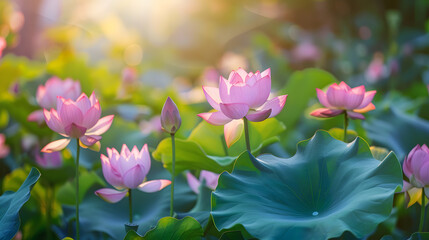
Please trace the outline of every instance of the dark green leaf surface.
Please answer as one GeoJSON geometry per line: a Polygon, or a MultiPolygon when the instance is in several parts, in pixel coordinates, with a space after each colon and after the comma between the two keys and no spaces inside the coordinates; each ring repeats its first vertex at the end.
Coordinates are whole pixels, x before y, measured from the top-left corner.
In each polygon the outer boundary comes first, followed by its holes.
{"type": "Polygon", "coordinates": [[[212,214],[216,225],[218,229],[230,228],[239,224],[243,225],[250,234],[257,238],[266,239],[282,239],[285,235],[290,239],[326,239],[340,236],[344,231],[349,231],[360,239],[372,232],[378,224],[387,219],[392,209],[393,194],[402,186],[402,174],[401,167],[394,154],[390,154],[381,162],[373,158],[368,145],[365,141],[359,138],[349,144],[336,140],[324,131],[319,131],[310,139],[299,143],[297,152],[293,157],[286,159],[279,158],[271,155],[262,155],[257,159],[247,153],[243,153],[236,162],[234,169],[231,174],[224,172],[220,177],[217,189],[212,195],[212,214]]]}

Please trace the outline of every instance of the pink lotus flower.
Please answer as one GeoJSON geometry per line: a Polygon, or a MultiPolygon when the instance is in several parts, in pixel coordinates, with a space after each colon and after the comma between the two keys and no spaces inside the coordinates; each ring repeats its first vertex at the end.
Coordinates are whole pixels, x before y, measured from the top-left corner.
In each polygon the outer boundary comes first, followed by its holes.
{"type": "Polygon", "coordinates": [[[268,101],[271,89],[271,73],[269,68],[263,72],[249,73],[240,68],[236,71],[232,71],[227,80],[221,76],[219,83],[219,88],[203,86],[203,90],[207,100],[212,107],[218,111],[197,114],[209,123],[215,125],[224,125],[224,133],[226,142],[229,148],[241,136],[243,123],[242,119],[245,117],[250,121],[259,122],[277,115],[283,108],[286,101],[287,95],[278,96],[268,101]]]}
{"type": "Polygon", "coordinates": [[[160,118],[161,122],[162,129],[166,132],[170,134],[175,134],[180,127],[181,125],[181,118],[178,109],[176,105],[170,97],[168,97],[162,109],[161,116],[160,118]]]}
{"type": "MultiPolygon", "coordinates": [[[[60,96],[66,99],[76,100],[81,93],[81,87],[79,82],[71,79],[67,79],[63,81],[57,77],[52,77],[43,85],[39,85],[36,95],[36,99],[38,104],[43,108],[48,109],[55,108],[57,103],[57,96],[60,96]]],[[[28,121],[32,121],[37,122],[40,124],[44,122],[43,110],[38,110],[31,113],[28,117],[28,121]]]]}
{"type": "Polygon", "coordinates": [[[305,61],[317,61],[320,57],[320,52],[317,46],[312,43],[307,41],[299,44],[292,50],[292,55],[294,59],[294,60],[302,62],[305,61]]]}
{"type": "Polygon", "coordinates": [[[317,89],[317,95],[320,103],[326,107],[317,109],[311,113],[312,116],[324,118],[337,116],[343,113],[347,112],[348,116],[353,119],[365,119],[365,117],[361,114],[375,109],[375,106],[371,102],[376,92],[375,90],[366,92],[364,85],[354,88],[350,88],[346,83],[342,82],[338,85],[337,83],[330,85],[326,93],[319,89],[317,89]]]}
{"type": "Polygon", "coordinates": [[[204,170],[201,170],[199,180],[193,175],[189,172],[188,171],[186,175],[188,184],[193,191],[197,194],[199,194],[199,188],[203,181],[205,181],[205,185],[212,190],[215,190],[217,186],[218,182],[219,174],[215,174],[215,173],[204,170]]]}
{"type": "Polygon", "coordinates": [[[160,180],[144,181],[150,169],[151,165],[151,161],[147,145],[146,143],[140,152],[135,145],[131,152],[124,143],[120,154],[115,148],[107,148],[108,157],[102,154],[101,155],[103,175],[108,183],[112,185],[115,189],[107,188],[100,189],[95,192],[95,194],[107,202],[116,203],[126,196],[128,189],[134,189],[136,188],[144,192],[156,192],[161,190],[170,184],[170,180],[166,180],[162,179],[160,180]]]}
{"type": "Polygon", "coordinates": [[[0,159],[5,157],[9,154],[10,148],[5,143],[6,138],[4,134],[0,134],[0,159]]]}
{"type": "Polygon", "coordinates": [[[406,201],[409,207],[415,203],[415,202],[419,202],[421,205],[421,197],[423,193],[423,188],[425,188],[424,194],[429,197],[429,191],[426,190],[429,185],[429,148],[425,144],[421,146],[419,144],[413,148],[405,159],[403,163],[403,171],[409,180],[409,182],[403,180],[404,186],[402,191],[406,194],[406,201]]]}
{"type": "Polygon", "coordinates": [[[368,67],[365,74],[367,81],[371,83],[377,82],[377,81],[386,77],[389,75],[389,71],[387,67],[384,64],[384,60],[383,55],[379,54],[376,54],[371,62],[368,67]]]}
{"type": "Polygon", "coordinates": [[[100,135],[106,132],[110,128],[114,116],[112,115],[107,116],[100,119],[101,113],[100,103],[93,92],[89,99],[83,92],[76,101],[58,96],[57,101],[57,107],[56,111],[53,107],[50,111],[44,109],[44,114],[45,120],[49,128],[67,138],[51,142],[42,149],[42,152],[50,152],[59,151],[65,148],[69,143],[72,138],[78,138],[83,145],[83,147],[89,147],[99,143],[102,137],[100,135]]]}
{"type": "Polygon", "coordinates": [[[35,157],[36,159],[36,163],[40,166],[46,169],[52,169],[61,167],[63,163],[62,161],[62,157],[60,152],[54,152],[50,153],[42,153],[42,157],[39,153],[36,153],[35,157]]]}
{"type": "Polygon", "coordinates": [[[2,55],[2,53],[5,48],[6,48],[7,44],[4,38],[2,37],[0,37],[0,58],[2,55]]]}

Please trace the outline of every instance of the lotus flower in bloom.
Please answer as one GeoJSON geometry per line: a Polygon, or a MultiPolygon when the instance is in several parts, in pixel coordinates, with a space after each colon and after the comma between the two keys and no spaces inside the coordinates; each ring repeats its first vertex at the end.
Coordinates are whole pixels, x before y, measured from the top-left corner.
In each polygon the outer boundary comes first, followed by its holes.
{"type": "Polygon", "coordinates": [[[63,162],[62,161],[62,157],[60,152],[54,152],[50,153],[42,153],[42,156],[37,153],[36,154],[35,159],[36,157],[36,163],[40,166],[46,169],[52,169],[61,167],[63,162]]]}
{"type": "Polygon", "coordinates": [[[144,181],[151,167],[151,161],[147,145],[146,143],[140,152],[135,145],[131,152],[124,143],[120,154],[115,148],[107,148],[107,152],[108,156],[101,154],[102,168],[103,174],[107,182],[112,185],[115,189],[109,188],[98,189],[95,194],[108,202],[115,203],[119,201],[126,196],[128,189],[138,189],[144,192],[157,192],[169,185],[171,181],[162,179],[160,180],[144,181]]]}
{"type": "Polygon", "coordinates": [[[199,180],[193,175],[189,172],[188,171],[186,175],[188,184],[193,191],[197,194],[199,194],[199,188],[203,181],[204,181],[206,186],[212,190],[216,189],[218,182],[219,174],[204,170],[203,169],[200,173],[199,180]]]}
{"type": "Polygon", "coordinates": [[[403,163],[403,171],[409,180],[410,182],[404,181],[404,188],[403,190],[406,194],[406,199],[408,203],[408,207],[412,205],[418,201],[421,205],[421,196],[423,193],[422,188],[425,188],[425,193],[428,197],[429,193],[427,189],[429,186],[429,149],[424,143],[422,146],[418,145],[412,149],[408,155],[405,159],[403,163]]]}
{"type": "Polygon", "coordinates": [[[219,88],[203,86],[203,90],[207,100],[212,107],[218,111],[197,114],[209,123],[215,125],[224,125],[224,133],[226,142],[229,148],[241,136],[243,123],[242,119],[245,117],[250,121],[259,122],[277,115],[283,108],[286,101],[287,95],[278,96],[268,101],[271,89],[271,73],[269,68],[262,72],[250,73],[240,68],[236,71],[232,71],[227,80],[221,76],[219,83],[219,88]]]}
{"type": "Polygon", "coordinates": [[[6,145],[5,142],[6,139],[4,134],[0,134],[0,159],[5,157],[9,154],[10,148],[9,150],[9,146],[6,145]]]}
{"type": "Polygon", "coordinates": [[[335,83],[330,85],[326,93],[319,89],[317,89],[317,95],[320,103],[326,107],[317,109],[311,113],[312,116],[324,118],[337,116],[343,113],[347,112],[348,116],[353,119],[365,119],[365,117],[361,114],[375,109],[375,106],[371,102],[376,92],[375,90],[366,92],[364,85],[354,88],[350,88],[346,83],[342,82],[339,84],[335,83]]]}
{"type": "MultiPolygon", "coordinates": [[[[79,82],[71,79],[67,79],[63,81],[57,77],[52,77],[47,81],[45,85],[40,85],[37,90],[36,97],[37,103],[43,108],[48,109],[55,108],[57,103],[57,96],[60,96],[66,99],[76,100],[81,93],[81,87],[79,82]]],[[[28,117],[28,121],[34,121],[40,124],[44,122],[43,110],[38,110],[31,113],[28,117]]]]}
{"type": "Polygon", "coordinates": [[[59,151],[65,148],[69,143],[72,138],[78,138],[83,145],[83,147],[90,147],[97,143],[97,148],[99,148],[99,142],[102,138],[100,135],[106,132],[110,128],[114,116],[112,115],[107,116],[100,119],[101,113],[100,103],[93,92],[89,99],[83,92],[76,101],[58,96],[57,99],[57,109],[52,109],[49,111],[44,108],[44,114],[45,120],[49,128],[67,138],[55,141],[50,143],[43,148],[41,152],[50,152],[59,151]]]}

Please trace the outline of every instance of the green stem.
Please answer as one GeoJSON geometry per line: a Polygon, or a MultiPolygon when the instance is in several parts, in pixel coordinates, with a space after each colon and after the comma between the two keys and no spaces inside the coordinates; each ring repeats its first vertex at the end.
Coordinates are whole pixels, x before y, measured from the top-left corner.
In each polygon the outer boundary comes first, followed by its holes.
{"type": "Polygon", "coordinates": [[[170,208],[170,217],[173,217],[173,208],[174,196],[174,192],[175,174],[175,139],[174,134],[171,134],[172,150],[172,174],[171,191],[170,208]]]}
{"type": "Polygon", "coordinates": [[[344,113],[344,139],[343,137],[344,141],[345,143],[347,139],[347,135],[348,121],[348,115],[346,110],[344,113]]]}
{"type": "Polygon", "coordinates": [[[51,199],[52,199],[50,195],[52,186],[49,184],[46,190],[46,196],[45,194],[46,200],[46,208],[47,222],[47,226],[46,230],[47,238],[48,240],[52,239],[51,230],[50,232],[52,221],[52,203],[51,199]]]}
{"type": "Polygon", "coordinates": [[[244,122],[245,137],[246,143],[246,147],[248,152],[251,153],[250,143],[249,136],[248,121],[246,117],[243,118],[244,122]]]}
{"type": "Polygon", "coordinates": [[[76,240],[78,240],[80,239],[79,228],[79,164],[80,146],[80,141],[77,137],[76,141],[77,145],[76,144],[77,149],[76,160],[76,169],[75,173],[76,187],[76,240]]]}
{"type": "Polygon", "coordinates": [[[128,189],[129,197],[129,221],[131,225],[133,221],[132,208],[132,189],[128,189]]]}
{"type": "Polygon", "coordinates": [[[228,149],[225,139],[225,137],[226,136],[222,135],[220,136],[223,147],[223,148],[225,155],[225,156],[229,156],[228,149]]]}
{"type": "Polygon", "coordinates": [[[418,232],[422,232],[424,224],[425,213],[425,209],[426,205],[425,202],[426,196],[425,198],[424,188],[422,188],[422,195],[421,199],[422,203],[421,208],[421,212],[419,228],[418,232]]]}

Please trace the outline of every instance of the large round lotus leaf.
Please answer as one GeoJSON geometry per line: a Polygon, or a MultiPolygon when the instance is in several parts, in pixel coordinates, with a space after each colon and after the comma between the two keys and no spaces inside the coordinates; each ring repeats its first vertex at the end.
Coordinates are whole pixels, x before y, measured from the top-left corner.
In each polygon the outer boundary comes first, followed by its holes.
{"type": "Polygon", "coordinates": [[[232,174],[225,172],[220,176],[217,189],[212,195],[212,213],[217,229],[227,229],[239,224],[243,225],[250,234],[257,238],[264,239],[320,239],[326,239],[339,236],[346,231],[353,233],[356,237],[361,238],[375,230],[378,224],[387,219],[392,209],[393,194],[400,189],[402,184],[402,173],[400,165],[395,155],[391,153],[381,161],[374,159],[367,143],[359,137],[349,144],[336,140],[324,131],[319,131],[310,139],[299,143],[297,152],[293,157],[286,159],[268,155],[262,155],[257,159],[245,152],[238,158],[232,174]]]}

